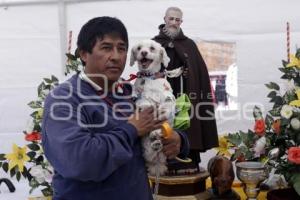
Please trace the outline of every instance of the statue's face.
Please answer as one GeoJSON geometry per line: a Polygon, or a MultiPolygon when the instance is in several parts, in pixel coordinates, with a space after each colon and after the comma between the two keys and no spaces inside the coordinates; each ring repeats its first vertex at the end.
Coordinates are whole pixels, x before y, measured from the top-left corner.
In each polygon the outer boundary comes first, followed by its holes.
{"type": "Polygon", "coordinates": [[[182,22],[182,13],[178,11],[173,10],[169,10],[166,15],[164,19],[165,21],[166,27],[171,33],[175,33],[179,31],[180,30],[180,26],[182,22]]]}

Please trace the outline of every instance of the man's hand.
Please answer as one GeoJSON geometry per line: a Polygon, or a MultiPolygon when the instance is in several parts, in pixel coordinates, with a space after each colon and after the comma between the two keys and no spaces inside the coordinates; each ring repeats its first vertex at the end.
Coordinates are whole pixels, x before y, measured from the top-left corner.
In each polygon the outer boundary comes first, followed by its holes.
{"type": "Polygon", "coordinates": [[[141,111],[136,111],[136,113],[130,116],[128,120],[128,123],[131,123],[137,129],[138,133],[139,136],[143,136],[156,129],[160,129],[162,124],[166,119],[165,117],[163,118],[159,117],[153,107],[148,107],[141,111]]]}
{"type": "Polygon", "coordinates": [[[179,134],[175,131],[173,131],[172,135],[168,138],[162,140],[163,146],[163,152],[167,157],[168,159],[172,159],[176,157],[180,152],[181,142],[181,138],[179,134]]]}

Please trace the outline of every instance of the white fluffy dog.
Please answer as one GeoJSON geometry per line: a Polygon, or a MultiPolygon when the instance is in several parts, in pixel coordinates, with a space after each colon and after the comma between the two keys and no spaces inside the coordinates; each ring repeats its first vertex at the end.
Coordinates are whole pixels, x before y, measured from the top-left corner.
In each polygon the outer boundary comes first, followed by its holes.
{"type": "MultiPolygon", "coordinates": [[[[166,68],[170,60],[166,53],[165,49],[158,43],[152,40],[145,40],[132,47],[130,62],[131,67],[137,60],[139,72],[137,74],[137,79],[134,85],[134,93],[137,97],[136,106],[141,109],[151,106],[158,108],[158,113],[164,113],[163,116],[166,116],[171,127],[173,126],[173,122],[175,115],[175,97],[168,81],[164,78],[163,73],[159,72],[162,63],[166,68]]],[[[154,175],[156,174],[156,169],[161,176],[167,171],[166,162],[166,157],[161,150],[163,145],[161,141],[162,137],[162,133],[161,128],[153,131],[147,136],[143,138],[142,142],[144,150],[144,156],[149,174],[154,175]]]]}

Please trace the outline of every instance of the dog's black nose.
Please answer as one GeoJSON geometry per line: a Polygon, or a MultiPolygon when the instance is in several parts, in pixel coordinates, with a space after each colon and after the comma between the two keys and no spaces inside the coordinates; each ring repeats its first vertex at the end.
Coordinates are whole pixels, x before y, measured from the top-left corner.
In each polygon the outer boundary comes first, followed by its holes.
{"type": "Polygon", "coordinates": [[[143,51],[142,50],[141,55],[145,57],[145,55],[146,57],[148,52],[144,51],[143,51]]]}

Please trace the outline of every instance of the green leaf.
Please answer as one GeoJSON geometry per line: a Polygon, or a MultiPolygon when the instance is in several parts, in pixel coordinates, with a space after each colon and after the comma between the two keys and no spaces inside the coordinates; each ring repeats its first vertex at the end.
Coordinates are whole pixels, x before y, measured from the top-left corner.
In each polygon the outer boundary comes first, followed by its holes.
{"type": "Polygon", "coordinates": [[[45,90],[51,90],[51,85],[46,85],[45,88],[45,90]]]}
{"type": "Polygon", "coordinates": [[[21,173],[19,171],[16,173],[16,177],[17,181],[20,181],[21,177],[21,173]]]}
{"type": "Polygon", "coordinates": [[[37,188],[39,185],[39,184],[33,177],[29,183],[29,186],[33,188],[37,188]]]}
{"type": "Polygon", "coordinates": [[[298,49],[297,50],[295,55],[299,60],[300,58],[300,48],[298,49]]]}
{"type": "Polygon", "coordinates": [[[51,79],[53,82],[58,82],[59,81],[58,78],[53,75],[52,74],[51,79]]]}
{"type": "Polygon", "coordinates": [[[13,167],[10,171],[10,176],[13,178],[15,176],[16,172],[16,167],[18,166],[13,167]]]}
{"type": "Polygon", "coordinates": [[[31,193],[33,192],[35,188],[31,188],[29,192],[29,194],[33,194],[31,193]]]}
{"type": "Polygon", "coordinates": [[[273,82],[268,83],[270,84],[264,84],[270,89],[279,90],[280,89],[279,85],[273,82]]]}
{"type": "MultiPolygon", "coordinates": [[[[288,72],[288,69],[286,68],[278,68],[281,72],[286,73],[288,72]]],[[[284,60],[284,62],[285,62],[285,61],[284,60]]],[[[284,64],[283,63],[283,65],[284,65],[284,64]]]]}
{"type": "Polygon", "coordinates": [[[39,123],[38,122],[34,124],[34,130],[39,131],[37,132],[41,132],[41,127],[39,123]]]}
{"type": "Polygon", "coordinates": [[[31,151],[26,154],[31,158],[29,159],[33,159],[35,157],[36,153],[37,152],[31,151]]]}
{"type": "Polygon", "coordinates": [[[28,178],[29,181],[31,176],[30,173],[28,171],[28,170],[24,165],[24,171],[23,169],[22,175],[24,178],[28,178]]]}
{"type": "Polygon", "coordinates": [[[38,111],[35,111],[29,115],[35,119],[36,118],[37,118],[38,111]]]}
{"type": "Polygon", "coordinates": [[[6,162],[2,164],[3,171],[4,170],[7,174],[8,170],[8,163],[6,162]]]}
{"type": "Polygon", "coordinates": [[[283,104],[283,100],[282,97],[278,96],[273,97],[270,101],[271,102],[273,102],[277,105],[282,105],[283,104]]]}
{"type": "Polygon", "coordinates": [[[48,78],[44,78],[44,81],[49,84],[53,83],[52,82],[52,80],[48,78]]]}
{"type": "Polygon", "coordinates": [[[32,143],[27,145],[29,149],[34,150],[32,151],[36,151],[40,150],[40,146],[38,144],[32,143]]]}
{"type": "Polygon", "coordinates": [[[281,127],[285,127],[285,126],[290,124],[290,120],[285,118],[282,118],[281,121],[281,127]]]}
{"type": "Polygon", "coordinates": [[[32,108],[34,109],[39,108],[43,107],[42,106],[42,103],[39,101],[32,101],[27,104],[27,105],[32,108]]]}
{"type": "Polygon", "coordinates": [[[299,87],[300,81],[300,77],[299,76],[293,79],[296,85],[298,84],[299,87]]]}
{"type": "Polygon", "coordinates": [[[238,133],[230,134],[229,132],[228,136],[225,137],[227,140],[235,146],[239,146],[240,145],[242,141],[241,138],[238,133]]]}
{"type": "Polygon", "coordinates": [[[282,64],[285,68],[288,63],[287,61],[283,60],[282,59],[282,64]]]}
{"type": "Polygon", "coordinates": [[[47,187],[49,188],[45,188],[41,190],[43,194],[43,195],[47,197],[48,196],[52,196],[53,193],[52,188],[47,187]]]}
{"type": "Polygon", "coordinates": [[[300,194],[300,175],[298,172],[297,174],[293,174],[291,178],[291,180],[293,184],[293,186],[295,190],[298,194],[299,196],[300,194]]]}
{"type": "Polygon", "coordinates": [[[268,128],[270,128],[272,125],[274,121],[274,120],[271,116],[267,114],[265,118],[265,122],[268,128]]]}
{"type": "Polygon", "coordinates": [[[281,116],[280,111],[281,111],[281,107],[277,106],[276,107],[274,106],[272,110],[269,111],[269,113],[273,116],[277,116],[275,117],[281,116]]]}
{"type": "Polygon", "coordinates": [[[44,160],[44,158],[41,154],[36,160],[37,163],[42,163],[44,160]]]}
{"type": "Polygon", "coordinates": [[[6,160],[5,155],[6,154],[0,154],[0,161],[5,160],[6,160]]]}
{"type": "Polygon", "coordinates": [[[41,94],[41,91],[44,90],[45,84],[43,81],[38,87],[37,91],[38,89],[38,96],[42,95],[41,94]]]}
{"type": "Polygon", "coordinates": [[[251,147],[253,146],[255,141],[256,141],[255,136],[256,138],[256,135],[253,131],[249,130],[248,129],[248,133],[245,133],[241,134],[243,142],[247,147],[251,147]]]}
{"type": "Polygon", "coordinates": [[[291,77],[285,74],[281,76],[281,79],[289,79],[290,81],[291,77]]]}
{"type": "Polygon", "coordinates": [[[65,55],[66,55],[68,59],[72,60],[76,60],[78,58],[74,57],[76,56],[70,53],[66,53],[65,55]]]}
{"type": "Polygon", "coordinates": [[[267,96],[267,97],[272,98],[274,98],[276,95],[277,94],[276,91],[271,91],[267,96]]]}

